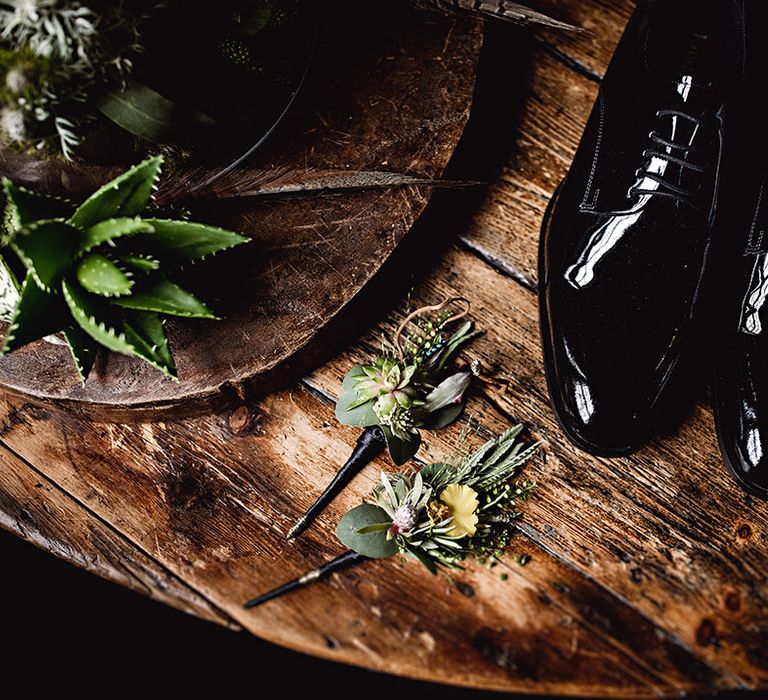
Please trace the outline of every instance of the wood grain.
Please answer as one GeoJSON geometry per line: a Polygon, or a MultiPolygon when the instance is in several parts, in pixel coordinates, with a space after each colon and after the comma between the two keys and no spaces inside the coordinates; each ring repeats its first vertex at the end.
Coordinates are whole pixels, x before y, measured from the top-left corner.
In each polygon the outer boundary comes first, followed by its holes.
{"type": "MultiPolygon", "coordinates": [[[[520,419],[530,426],[529,438],[546,438],[542,455],[525,466],[524,476],[540,483],[536,496],[528,502],[515,549],[533,556],[525,568],[508,558],[501,569],[472,566],[453,581],[429,576],[416,565],[400,561],[375,562],[246,613],[242,601],[340,553],[332,531],[341,514],[367,494],[385,460],[378,461],[358,477],[299,541],[288,544],[282,535],[322,489],[353,446],[358,432],[335,423],[332,405],[346,371],[377,348],[380,334],[396,326],[398,313],[378,317],[382,306],[369,295],[357,342],[290,389],[196,418],[132,425],[94,423],[11,398],[0,413],[0,441],[115,532],[246,629],[275,642],[316,655],[408,676],[497,690],[610,697],[669,697],[743,688],[768,689],[768,526],[768,504],[742,493],[726,474],[714,440],[711,411],[692,396],[685,419],[631,458],[610,460],[579,453],[560,433],[548,404],[538,338],[535,260],[538,226],[547,200],[567,168],[596,90],[592,74],[602,71],[632,2],[599,0],[589,3],[541,3],[564,19],[594,23],[604,37],[546,38],[521,47],[529,51],[526,100],[510,130],[510,154],[499,179],[482,196],[470,223],[446,206],[444,214],[429,217],[402,253],[419,262],[404,268],[397,259],[375,290],[391,299],[415,283],[412,303],[433,302],[453,293],[471,297],[475,321],[487,332],[467,352],[499,386],[483,385],[470,397],[471,447],[520,419]]],[[[443,459],[456,451],[461,425],[427,436],[419,460],[443,459]]]]}
{"type": "MultiPolygon", "coordinates": [[[[0,359],[0,385],[13,393],[64,406],[102,420],[200,412],[251,392],[262,393],[287,381],[284,365],[289,358],[296,369],[314,362],[318,336],[373,277],[414,224],[430,199],[431,187],[383,187],[304,196],[209,200],[232,190],[225,181],[200,189],[210,173],[172,171],[159,186],[158,202],[190,205],[196,218],[251,236],[253,243],[221,255],[188,275],[187,283],[210,301],[213,310],[227,317],[219,322],[170,319],[167,329],[181,380],[176,382],[139,360],[114,353],[101,355],[85,387],[80,384],[67,347],[40,341],[0,359]]],[[[363,172],[388,171],[426,178],[439,177],[451,157],[468,119],[482,35],[479,24],[471,20],[429,19],[408,14],[398,20],[371,27],[364,46],[361,37],[351,40],[357,60],[318,65],[314,71],[326,77],[313,89],[308,88],[303,111],[297,108],[294,122],[243,168],[230,174],[228,180],[268,180],[292,171],[317,173],[322,185],[325,171],[363,172]]],[[[63,166],[58,161],[36,164],[7,152],[0,154],[0,173],[35,187],[79,198],[115,173],[109,166],[63,166]]]]}
{"type": "Polygon", "coordinates": [[[0,451],[0,527],[38,546],[68,562],[117,584],[187,613],[235,629],[240,627],[163,567],[81,505],[69,495],[6,449],[0,451]]]}

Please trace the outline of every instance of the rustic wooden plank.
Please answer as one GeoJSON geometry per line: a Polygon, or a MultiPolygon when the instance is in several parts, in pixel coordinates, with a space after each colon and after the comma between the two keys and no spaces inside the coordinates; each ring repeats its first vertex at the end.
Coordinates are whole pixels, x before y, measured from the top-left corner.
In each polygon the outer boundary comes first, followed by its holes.
{"type": "Polygon", "coordinates": [[[581,28],[582,32],[543,31],[539,35],[548,44],[562,54],[566,61],[574,63],[573,67],[595,79],[603,74],[624,28],[636,4],[636,0],[590,0],[586,2],[578,2],[564,3],[560,0],[538,0],[537,4],[540,8],[581,28]]]}
{"type": "MultiPolygon", "coordinates": [[[[489,332],[471,351],[489,368],[510,368],[508,398],[475,397],[470,408],[484,426],[473,442],[508,425],[510,416],[520,417],[549,439],[545,460],[530,463],[525,475],[541,482],[540,494],[526,506],[525,533],[539,549],[532,564],[520,571],[536,592],[558,602],[521,620],[520,615],[532,605],[517,586],[499,586],[491,572],[472,569],[470,585],[484,592],[469,603],[446,597],[441,583],[411,566],[375,570],[356,579],[338,578],[332,604],[321,586],[247,615],[237,605],[248,596],[339,552],[331,531],[343,511],[364,495],[376,476],[371,468],[331,507],[308,539],[287,545],[279,536],[313,499],[349,450],[356,432],[335,426],[331,409],[302,391],[277,394],[228,418],[224,413],[189,421],[131,427],[80,423],[30,406],[12,407],[5,418],[4,441],[247,628],[268,639],[314,653],[403,674],[486,687],[532,689],[527,674],[538,673],[540,691],[648,694],[659,688],[693,691],[713,687],[766,686],[768,678],[764,647],[766,592],[759,587],[768,554],[763,528],[767,505],[744,496],[717,468],[717,450],[703,420],[687,425],[680,433],[628,460],[602,460],[579,453],[560,437],[547,404],[537,338],[534,294],[467,253],[453,249],[417,293],[417,301],[459,292],[474,298],[474,314],[489,332]],[[417,627],[436,642],[428,663],[391,629],[406,609],[420,611],[417,627]],[[611,661],[588,674],[567,655],[574,638],[562,630],[565,617],[579,625],[579,654],[599,651],[611,661]],[[539,650],[543,667],[509,662],[521,649],[539,650]],[[613,663],[632,667],[632,678],[617,686],[613,663]],[[375,589],[375,602],[358,600],[361,590],[375,589]],[[507,629],[507,635],[477,635],[485,629],[507,629]],[[330,651],[324,637],[342,640],[330,651]],[[671,446],[681,452],[673,458],[663,452],[671,446]],[[393,613],[379,618],[372,607],[393,613]],[[460,616],[463,633],[451,623],[460,616]]],[[[310,379],[323,392],[337,392],[342,374],[364,352],[366,341],[310,379]]],[[[423,458],[446,456],[460,427],[428,438],[423,458]]]]}
{"type": "MultiPolygon", "coordinates": [[[[628,459],[612,460],[592,457],[577,450],[565,440],[555,422],[548,403],[539,346],[536,301],[532,292],[466,256],[453,252],[426,282],[419,298],[437,299],[449,294],[467,295],[475,301],[474,316],[486,320],[488,332],[472,353],[504,376],[510,385],[505,397],[488,397],[508,415],[526,421],[549,440],[546,462],[532,466],[527,474],[541,480],[541,497],[531,502],[525,532],[543,548],[598,582],[607,592],[629,602],[633,608],[667,632],[685,648],[722,673],[727,683],[764,684],[768,682],[768,660],[763,652],[768,600],[756,581],[763,581],[768,555],[768,536],[761,524],[766,522],[768,505],[741,492],[723,469],[711,426],[710,410],[699,406],[682,428],[628,459]]],[[[364,355],[359,349],[316,372],[310,380],[322,391],[337,392],[343,371],[364,355]]],[[[449,437],[439,433],[427,441],[424,454],[438,459],[449,437]]],[[[491,431],[502,429],[505,424],[484,411],[480,422],[491,431]]],[[[367,342],[375,345],[377,335],[372,333],[367,342]]]]}
{"type": "Polygon", "coordinates": [[[597,84],[577,74],[539,48],[533,51],[530,61],[530,86],[516,125],[511,125],[514,131],[511,155],[477,209],[467,228],[460,236],[467,245],[490,262],[507,273],[520,277],[527,285],[534,286],[537,279],[537,259],[539,230],[550,197],[568,170],[597,93],[597,84]]]}
{"type": "MultiPolygon", "coordinates": [[[[34,406],[9,403],[3,417],[4,441],[18,447],[52,479],[141,546],[248,629],[262,637],[309,653],[404,675],[479,687],[561,693],[573,688],[588,694],[648,697],[674,689],[658,673],[555,602],[541,605],[542,584],[527,574],[536,570],[533,564],[503,582],[496,571],[475,569],[464,585],[454,586],[414,565],[397,561],[374,563],[362,570],[334,578],[330,585],[322,584],[254,611],[246,612],[240,606],[252,593],[301,572],[343,549],[331,534],[336,518],[372,487],[375,477],[373,469],[360,476],[309,538],[288,544],[281,535],[313,491],[321,487],[354,442],[356,431],[330,425],[331,410],[304,389],[271,396],[259,405],[243,406],[232,413],[168,424],[146,424],[136,427],[82,423],[72,416],[56,416],[34,406]]],[[[566,569],[559,580],[566,586],[582,587],[566,569]]]]}
{"type": "MultiPolygon", "coordinates": [[[[98,419],[129,420],[136,416],[181,415],[219,405],[249,390],[268,391],[285,378],[284,363],[311,362],[319,335],[380,269],[423,211],[433,190],[429,187],[352,188],[353,173],[364,173],[358,180],[369,181],[371,171],[403,173],[426,179],[439,177],[455,150],[469,116],[482,35],[479,22],[465,18],[417,18],[393,10],[363,33],[334,26],[344,41],[323,35],[310,81],[301,96],[305,104],[247,164],[205,190],[194,189],[210,176],[178,169],[159,182],[158,203],[188,206],[196,219],[235,230],[253,239],[253,243],[217,257],[195,272],[189,270],[185,282],[208,297],[215,312],[225,317],[217,322],[171,318],[166,326],[180,376],[176,383],[140,359],[102,352],[85,386],[81,384],[67,347],[38,341],[0,359],[0,386],[26,397],[62,404],[98,419]],[[349,189],[334,197],[320,191],[302,197],[230,198],[235,193],[278,184],[279,179],[332,184],[347,175],[349,189]],[[211,195],[229,197],[211,201],[211,195]]],[[[35,156],[0,149],[0,175],[79,199],[114,174],[115,167],[69,164],[57,158],[37,163],[35,156]]]]}
{"type": "Polygon", "coordinates": [[[78,503],[49,480],[3,447],[0,451],[0,527],[68,562],[108,580],[189,614],[235,629],[240,627],[175,576],[78,503]]]}

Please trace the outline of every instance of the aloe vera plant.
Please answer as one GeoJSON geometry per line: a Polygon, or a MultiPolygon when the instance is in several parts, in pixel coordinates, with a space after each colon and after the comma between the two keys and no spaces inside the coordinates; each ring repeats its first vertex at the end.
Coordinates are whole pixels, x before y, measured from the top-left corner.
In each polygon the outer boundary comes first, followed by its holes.
{"type": "Polygon", "coordinates": [[[53,198],[4,181],[5,200],[4,235],[0,272],[3,306],[12,308],[2,353],[8,353],[33,341],[62,332],[69,346],[83,383],[92,368],[98,347],[140,358],[175,379],[176,368],[163,325],[162,315],[213,319],[217,317],[204,303],[171,279],[170,274],[188,264],[249,241],[237,233],[200,223],[143,216],[151,198],[162,164],[162,157],[152,157],[135,166],[102,187],[77,207],[61,199],[53,198]],[[16,269],[26,271],[20,281],[11,270],[16,269]]]}

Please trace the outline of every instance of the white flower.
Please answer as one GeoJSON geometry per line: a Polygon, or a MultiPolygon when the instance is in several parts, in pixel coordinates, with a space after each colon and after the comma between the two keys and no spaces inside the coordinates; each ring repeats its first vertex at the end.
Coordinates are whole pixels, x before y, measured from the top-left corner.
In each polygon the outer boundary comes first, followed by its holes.
{"type": "Polygon", "coordinates": [[[28,80],[23,70],[16,68],[11,68],[6,74],[5,83],[9,91],[15,94],[21,93],[28,84],[28,80]]]}
{"type": "Polygon", "coordinates": [[[400,532],[410,532],[415,526],[417,521],[415,508],[410,504],[403,504],[395,512],[393,518],[393,526],[400,532]]]}
{"type": "Polygon", "coordinates": [[[24,121],[24,117],[21,111],[8,108],[4,108],[0,113],[0,131],[9,141],[16,142],[21,142],[25,140],[26,136],[26,130],[24,121]]]}

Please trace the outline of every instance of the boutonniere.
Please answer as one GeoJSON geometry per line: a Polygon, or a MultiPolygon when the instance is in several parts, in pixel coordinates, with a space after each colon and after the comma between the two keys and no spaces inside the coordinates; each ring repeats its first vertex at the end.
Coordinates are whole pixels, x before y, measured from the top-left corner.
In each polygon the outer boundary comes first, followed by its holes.
{"type": "Polygon", "coordinates": [[[528,498],[536,483],[527,481],[512,482],[519,468],[540,448],[541,440],[527,447],[518,439],[523,427],[519,424],[456,463],[433,463],[411,473],[387,474],[382,472],[380,481],[373,491],[370,501],[352,509],[341,519],[336,530],[337,538],[350,549],[327,564],[246,603],[246,607],[254,607],[332,573],[367,560],[387,558],[398,554],[421,563],[434,575],[441,570],[460,569],[465,560],[472,557],[483,563],[497,561],[508,548],[516,530],[515,524],[522,515],[517,505],[528,498]]]}
{"type": "Polygon", "coordinates": [[[403,465],[415,455],[421,443],[420,429],[437,430],[450,424],[458,418],[465,406],[465,394],[472,380],[473,372],[469,366],[460,367],[455,364],[456,357],[463,346],[480,334],[466,318],[469,311],[469,301],[456,296],[436,305],[416,309],[405,318],[390,341],[384,342],[381,354],[368,363],[356,366],[347,374],[342,384],[343,394],[336,404],[336,417],[342,424],[363,428],[352,454],[323,493],[287,534],[290,539],[302,533],[328,504],[361,469],[386,449],[395,465],[403,465]]]}

